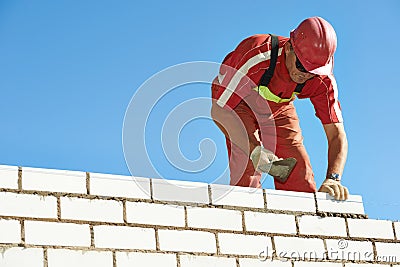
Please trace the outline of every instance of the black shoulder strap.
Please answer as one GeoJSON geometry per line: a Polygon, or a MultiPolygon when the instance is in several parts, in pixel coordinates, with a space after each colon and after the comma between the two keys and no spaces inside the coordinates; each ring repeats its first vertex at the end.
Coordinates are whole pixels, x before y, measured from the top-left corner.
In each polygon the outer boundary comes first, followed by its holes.
{"type": "MultiPolygon", "coordinates": [[[[267,87],[269,83],[273,76],[277,61],[279,47],[279,43],[278,38],[276,35],[270,34],[271,38],[271,47],[272,45],[271,52],[271,56],[269,68],[265,71],[261,78],[258,86],[265,86],[267,87]]],[[[297,85],[294,92],[299,93],[301,93],[302,90],[305,84],[306,83],[301,83],[303,84],[297,84],[297,85]]]]}
{"type": "Polygon", "coordinates": [[[302,90],[305,85],[305,82],[301,84],[297,84],[297,85],[294,92],[300,94],[302,90]]]}
{"type": "Polygon", "coordinates": [[[269,67],[264,73],[260,80],[259,85],[260,86],[268,86],[269,83],[272,77],[273,76],[277,61],[279,45],[278,38],[276,35],[270,34],[271,38],[271,47],[272,45],[271,52],[271,58],[269,67]]]}

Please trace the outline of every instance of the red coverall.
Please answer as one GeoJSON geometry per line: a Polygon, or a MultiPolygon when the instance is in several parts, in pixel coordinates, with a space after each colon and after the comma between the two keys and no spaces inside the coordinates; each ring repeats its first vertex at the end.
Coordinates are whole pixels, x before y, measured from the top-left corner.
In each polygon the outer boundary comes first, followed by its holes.
{"type": "MultiPolygon", "coordinates": [[[[271,37],[266,34],[252,36],[242,41],[237,48],[226,56],[220,68],[219,74],[214,80],[212,87],[212,96],[220,107],[236,112],[243,123],[249,136],[254,134],[258,129],[258,136],[264,147],[274,152],[278,157],[283,158],[293,157],[297,159],[297,164],[285,183],[275,180],[275,189],[306,192],[316,192],[316,186],[313,173],[308,155],[303,144],[303,139],[296,111],[293,102],[296,83],[292,81],[285,64],[285,53],[283,47],[289,39],[284,37],[279,37],[279,52],[275,71],[268,87],[273,94],[283,99],[292,99],[288,102],[278,103],[264,99],[257,91],[257,86],[261,77],[270,64],[271,37]]],[[[310,98],[316,112],[316,116],[320,119],[323,124],[343,122],[336,83],[333,74],[326,76],[316,76],[306,82],[298,98],[310,98]]],[[[242,150],[226,138],[226,142],[228,151],[231,181],[230,185],[260,187],[261,173],[255,172],[252,162],[242,150]]]]}

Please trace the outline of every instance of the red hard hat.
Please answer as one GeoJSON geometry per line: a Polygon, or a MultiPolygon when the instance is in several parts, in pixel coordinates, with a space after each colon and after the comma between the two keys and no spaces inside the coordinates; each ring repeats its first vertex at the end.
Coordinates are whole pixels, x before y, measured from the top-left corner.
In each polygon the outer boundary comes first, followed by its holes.
{"type": "Polygon", "coordinates": [[[308,72],[319,75],[328,75],[332,73],[333,67],[333,57],[337,44],[336,34],[331,24],[322,18],[318,17],[311,17],[301,22],[297,28],[290,32],[290,39],[295,53],[301,63],[308,72]]]}

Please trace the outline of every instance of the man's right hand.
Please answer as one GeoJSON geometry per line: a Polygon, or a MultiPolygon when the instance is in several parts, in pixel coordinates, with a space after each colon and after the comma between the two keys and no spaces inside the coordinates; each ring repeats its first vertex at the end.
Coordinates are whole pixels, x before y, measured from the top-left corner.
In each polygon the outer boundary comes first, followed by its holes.
{"type": "Polygon", "coordinates": [[[250,158],[256,171],[261,172],[268,173],[271,168],[273,160],[274,161],[276,161],[280,159],[271,151],[264,148],[265,147],[257,146],[251,153],[250,158]]]}
{"type": "Polygon", "coordinates": [[[297,162],[295,158],[287,158],[285,159],[279,158],[271,151],[264,148],[258,145],[251,153],[250,158],[256,171],[261,172],[268,173],[280,182],[285,183],[288,177],[295,166],[297,162]]]}

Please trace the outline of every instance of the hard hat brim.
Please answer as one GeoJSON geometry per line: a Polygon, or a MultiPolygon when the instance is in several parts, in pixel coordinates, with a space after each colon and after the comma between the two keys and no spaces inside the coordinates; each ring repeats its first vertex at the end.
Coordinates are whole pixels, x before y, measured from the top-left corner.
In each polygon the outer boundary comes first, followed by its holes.
{"type": "Polygon", "coordinates": [[[314,69],[309,69],[305,66],[304,66],[308,72],[313,73],[311,74],[322,75],[328,75],[332,74],[333,70],[333,57],[332,57],[329,62],[325,65],[314,69]]]}

